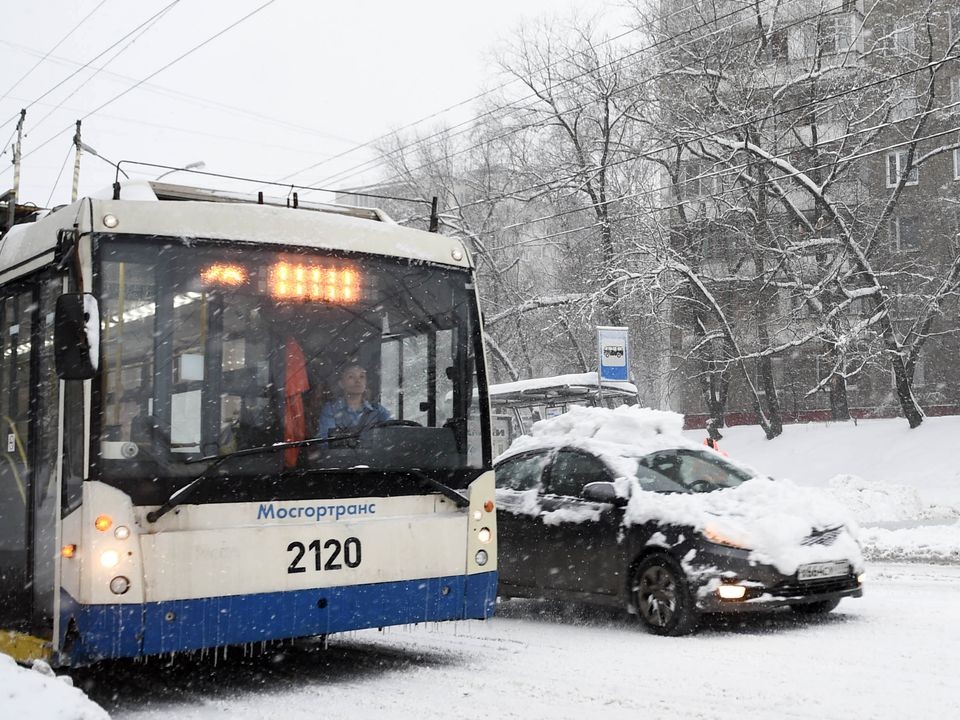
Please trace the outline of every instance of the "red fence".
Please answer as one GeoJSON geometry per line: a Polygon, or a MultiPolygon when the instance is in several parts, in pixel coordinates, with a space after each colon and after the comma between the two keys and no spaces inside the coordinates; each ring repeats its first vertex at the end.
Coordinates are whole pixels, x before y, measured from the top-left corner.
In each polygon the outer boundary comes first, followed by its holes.
{"type": "MultiPolygon", "coordinates": [[[[782,415],[784,424],[818,422],[828,422],[832,420],[830,409],[818,409],[791,413],[784,412],[782,415]]],[[[902,417],[897,408],[851,408],[850,417],[857,419],[869,419],[902,417]]],[[[750,412],[733,412],[724,414],[725,426],[759,425],[757,414],[750,412]]],[[[925,414],[929,417],[960,415],[960,407],[952,404],[923,407],[925,414]]],[[[704,429],[709,418],[708,414],[693,414],[685,416],[684,429],[704,429]]]]}

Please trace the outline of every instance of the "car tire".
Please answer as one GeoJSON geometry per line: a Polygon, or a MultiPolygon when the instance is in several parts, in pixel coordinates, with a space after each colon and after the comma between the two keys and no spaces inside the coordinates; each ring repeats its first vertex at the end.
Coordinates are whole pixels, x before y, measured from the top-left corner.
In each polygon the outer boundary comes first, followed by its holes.
{"type": "Polygon", "coordinates": [[[793,612],[803,615],[816,615],[829,613],[837,607],[840,601],[839,598],[825,600],[808,603],[803,603],[791,604],[790,607],[793,612]]]}
{"type": "Polygon", "coordinates": [[[630,574],[629,595],[632,606],[641,622],[648,631],[659,635],[676,636],[688,634],[694,631],[699,621],[699,616],[690,592],[686,576],[676,561],[664,554],[654,554],[646,557],[635,566],[630,574]]]}

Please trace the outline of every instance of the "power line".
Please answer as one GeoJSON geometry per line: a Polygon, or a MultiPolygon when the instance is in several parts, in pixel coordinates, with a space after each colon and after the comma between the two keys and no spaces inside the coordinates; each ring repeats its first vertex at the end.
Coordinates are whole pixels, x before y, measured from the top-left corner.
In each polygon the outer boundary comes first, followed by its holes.
{"type": "MultiPolygon", "coordinates": [[[[680,150],[693,144],[707,140],[717,135],[730,132],[756,122],[769,120],[807,108],[810,103],[804,103],[780,109],[746,121],[726,126],[720,129],[700,134],[682,141],[671,143],[646,151],[645,155],[651,155],[672,150],[680,150]]],[[[901,79],[909,75],[931,69],[955,60],[960,59],[960,55],[950,55],[936,61],[892,75],[845,89],[819,98],[817,103],[830,101],[901,79]]],[[[564,181],[575,179],[582,173],[578,172],[570,175],[516,189],[491,198],[486,198],[448,208],[446,212],[466,209],[470,207],[511,197],[517,194],[550,187],[564,181]]],[[[613,168],[626,163],[636,161],[635,155],[607,163],[605,169],[613,168]]],[[[592,204],[588,209],[597,206],[592,204]]]]}
{"type": "MultiPolygon", "coordinates": [[[[33,101],[27,105],[27,109],[46,97],[92,64],[95,61],[132,36],[158,17],[180,2],[180,0],[173,0],[169,4],[135,28],[124,35],[115,42],[92,58],[72,73],[45,92],[33,101]]],[[[5,127],[12,119],[0,124],[0,128],[5,127]]]]}
{"type": "Polygon", "coordinates": [[[47,208],[51,207],[51,202],[63,173],[70,156],[73,146],[68,150],[52,188],[49,196],[45,205],[47,208]]]}
{"type": "MultiPolygon", "coordinates": [[[[267,0],[267,1],[242,17],[164,65],[144,78],[87,113],[80,119],[85,120],[134,90],[157,75],[176,64],[263,10],[276,2],[276,0],[267,0]]],[[[24,155],[23,160],[47,145],[65,132],[74,128],[73,123],[64,129],[58,132],[24,155]]],[[[175,4],[180,0],[174,0],[175,4]]],[[[1,175],[6,171],[0,171],[1,175]]]]}
{"type": "Polygon", "coordinates": [[[85,16],[51,48],[45,53],[41,59],[15,81],[0,97],[0,102],[7,98],[10,93],[25,79],[30,75],[59,47],[93,15],[105,4],[107,0],[101,0],[101,2],[97,5],[85,16]]]}
{"type": "Polygon", "coordinates": [[[130,39],[128,43],[121,48],[103,64],[99,67],[94,69],[95,71],[74,89],[70,94],[65,97],[37,122],[33,124],[32,129],[34,131],[48,118],[59,109],[71,98],[91,81],[99,75],[101,71],[114,61],[144,35],[172,9],[172,4],[163,9],[160,14],[154,17],[140,32],[130,39]]]}
{"type": "MultiPolygon", "coordinates": [[[[492,93],[503,89],[516,82],[520,82],[520,78],[513,78],[508,81],[433,114],[366,142],[361,145],[325,159],[281,178],[285,180],[321,166],[355,151],[369,146],[377,142],[463,105],[474,102],[492,93]]],[[[542,72],[576,56],[576,52],[536,68],[533,72],[542,72]]],[[[470,125],[487,116],[503,110],[499,108],[481,114],[455,125],[451,129],[466,125],[470,125]]],[[[630,29],[598,44],[597,47],[601,47],[636,31],[636,29],[630,29]]],[[[617,60],[622,60],[656,47],[658,43],[639,49],[617,60]]],[[[744,11],[742,7],[714,18],[714,20],[722,20],[744,11]]],[[[537,96],[534,92],[514,101],[514,105],[537,96]]],[[[682,8],[666,16],[669,18],[686,12],[686,8],[682,8]]],[[[419,144],[431,139],[442,133],[435,133],[417,141],[419,144]]],[[[557,85],[568,83],[587,73],[566,79],[557,85]]],[[[689,28],[683,32],[690,32],[707,26],[703,23],[700,27],[689,28]]],[[[326,177],[316,183],[321,183],[336,177],[338,173],[333,176],[326,177]]],[[[609,62],[600,67],[606,67],[609,62]]]]}
{"type": "MultiPolygon", "coordinates": [[[[384,155],[386,157],[400,153],[422,144],[428,147],[437,144],[442,140],[458,136],[472,130],[472,124],[485,116],[503,111],[534,111],[538,103],[519,108],[516,103],[539,96],[535,92],[503,108],[498,108],[447,129],[411,142],[384,155]],[[464,125],[468,125],[458,132],[448,133],[464,125]],[[439,138],[436,142],[428,143],[433,138],[439,138]]],[[[319,180],[318,185],[342,181],[382,163],[384,158],[375,158],[319,180]]],[[[624,93],[641,87],[645,84],[686,69],[683,65],[664,71],[657,71],[621,89],[618,93],[624,93]]],[[[706,35],[698,35],[678,45],[675,49],[680,49],[703,40],[710,35],[716,35],[745,21],[739,20],[713,29],[706,35]]],[[[801,25],[826,13],[843,8],[839,5],[833,8],[819,10],[789,23],[777,26],[780,31],[801,25]]],[[[680,35],[675,35],[636,51],[631,52],[608,63],[598,66],[597,70],[622,61],[663,44],[677,40],[680,35]]],[[[738,43],[725,47],[724,52],[756,43],[756,38],[751,37],[738,43]]],[[[551,85],[545,92],[574,81],[587,73],[582,73],[551,85]]],[[[505,138],[523,130],[521,126],[507,131],[493,138],[492,141],[505,138]]],[[[587,102],[565,109],[564,114],[587,108],[587,102]]],[[[706,27],[715,21],[711,21],[682,31],[688,33],[706,27]]],[[[717,19],[724,19],[733,14],[749,11],[749,9],[740,8],[717,19]]],[[[468,152],[480,144],[461,149],[451,157],[468,152]]],[[[426,162],[409,172],[414,172],[435,163],[426,162]]],[[[719,51],[705,56],[698,61],[719,55],[719,51]]],[[[384,182],[389,183],[400,177],[396,175],[384,182]]]]}
{"type": "MultiPolygon", "coordinates": [[[[888,145],[843,158],[842,162],[848,163],[891,151],[905,146],[930,140],[960,132],[960,125],[949,129],[888,145]]],[[[746,168],[748,164],[743,164],[722,172],[707,174],[686,180],[679,183],[659,186],[637,193],[633,197],[658,193],[667,191],[676,186],[696,181],[701,177],[720,177],[726,175],[739,174],[739,170],[746,168]]],[[[512,243],[502,248],[532,244],[565,235],[592,229],[601,226],[601,222],[594,223],[512,243]]],[[[770,177],[764,182],[775,183],[822,169],[833,167],[837,163],[823,163],[795,172],[785,173],[775,177],[770,177]]],[[[681,201],[673,204],[659,206],[653,210],[611,219],[611,222],[622,222],[643,217],[651,213],[678,208],[690,201],[681,201]]],[[[738,192],[734,187],[708,196],[711,200],[738,192]]],[[[761,186],[763,182],[743,184],[740,191],[761,186]]],[[[490,235],[503,230],[501,229],[490,231],[486,231],[477,234],[490,235]]],[[[772,159],[783,159],[778,154],[772,159]]],[[[521,223],[513,226],[515,228],[526,224],[521,223]]],[[[588,206],[579,210],[588,210],[592,208],[588,206]]]]}
{"type": "MultiPolygon", "coordinates": [[[[346,143],[350,143],[354,141],[317,130],[310,127],[296,124],[247,109],[219,102],[209,98],[194,95],[164,86],[145,82],[140,89],[167,97],[179,99],[197,105],[228,111],[233,115],[241,114],[264,123],[346,143]]],[[[136,82],[135,78],[105,69],[106,65],[91,66],[105,76],[129,83],[136,82]]],[[[0,38],[0,43],[20,51],[37,56],[43,55],[34,49],[0,38]]],[[[77,66],[81,63],[62,57],[50,56],[49,60],[68,66],[77,66]]],[[[303,153],[302,148],[297,148],[298,152],[303,153]]]]}

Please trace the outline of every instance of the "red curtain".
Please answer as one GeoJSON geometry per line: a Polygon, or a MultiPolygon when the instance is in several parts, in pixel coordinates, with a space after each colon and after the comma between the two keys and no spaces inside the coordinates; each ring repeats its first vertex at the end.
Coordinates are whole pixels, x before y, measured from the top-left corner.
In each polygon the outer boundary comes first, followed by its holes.
{"type": "MultiPolygon", "coordinates": [[[[287,337],[286,344],[284,442],[293,442],[306,439],[305,409],[302,394],[310,389],[305,356],[299,343],[292,337],[287,337]]],[[[285,467],[291,468],[296,466],[300,448],[288,448],[284,453],[285,467]]]]}

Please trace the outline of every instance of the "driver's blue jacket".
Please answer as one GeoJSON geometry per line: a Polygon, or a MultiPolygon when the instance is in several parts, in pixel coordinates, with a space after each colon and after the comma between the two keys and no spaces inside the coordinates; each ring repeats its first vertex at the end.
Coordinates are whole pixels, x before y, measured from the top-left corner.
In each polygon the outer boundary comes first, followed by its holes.
{"type": "Polygon", "coordinates": [[[327,438],[332,430],[345,432],[361,430],[380,422],[392,419],[390,412],[383,406],[378,403],[364,402],[361,408],[355,410],[350,408],[344,398],[324,403],[320,413],[317,437],[327,438]]]}

